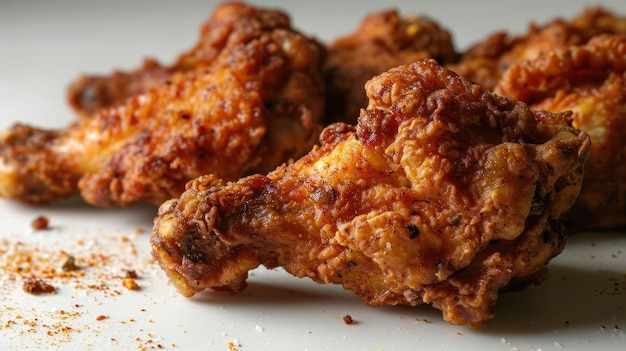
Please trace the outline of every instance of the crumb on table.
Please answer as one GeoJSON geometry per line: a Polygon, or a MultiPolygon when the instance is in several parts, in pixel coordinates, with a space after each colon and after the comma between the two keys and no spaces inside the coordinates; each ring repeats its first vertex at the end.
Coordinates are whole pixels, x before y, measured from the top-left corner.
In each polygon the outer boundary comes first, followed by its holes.
{"type": "Polygon", "coordinates": [[[38,217],[34,219],[31,223],[31,227],[35,230],[44,230],[49,229],[49,218],[46,216],[38,216],[38,217]]]}
{"type": "Polygon", "coordinates": [[[23,291],[27,293],[36,295],[41,294],[48,293],[52,294],[56,292],[56,288],[44,281],[39,279],[29,279],[24,282],[23,287],[23,291]]]}
{"type": "Polygon", "coordinates": [[[135,278],[130,277],[126,277],[122,279],[122,285],[126,288],[130,290],[140,290],[140,288],[139,286],[134,279],[135,278]]]}
{"type": "Polygon", "coordinates": [[[348,314],[343,317],[343,320],[346,325],[350,325],[354,323],[354,321],[351,316],[351,315],[348,314]]]}

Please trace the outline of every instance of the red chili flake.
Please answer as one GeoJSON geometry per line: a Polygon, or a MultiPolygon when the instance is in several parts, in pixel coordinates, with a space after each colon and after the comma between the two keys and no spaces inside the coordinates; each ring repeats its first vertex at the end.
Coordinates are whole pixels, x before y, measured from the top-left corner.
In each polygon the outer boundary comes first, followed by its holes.
{"type": "Polygon", "coordinates": [[[104,315],[100,315],[97,317],[96,318],[97,321],[101,321],[108,318],[108,316],[104,315]]]}

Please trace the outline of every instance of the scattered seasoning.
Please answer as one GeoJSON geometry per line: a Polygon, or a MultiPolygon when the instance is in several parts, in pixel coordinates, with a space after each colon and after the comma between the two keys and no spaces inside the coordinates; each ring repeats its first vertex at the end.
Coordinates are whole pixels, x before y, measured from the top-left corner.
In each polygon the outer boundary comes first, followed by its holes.
{"type": "Polygon", "coordinates": [[[241,345],[240,344],[236,346],[234,342],[228,342],[227,346],[229,351],[238,351],[237,346],[241,347],[241,345]]]}
{"type": "MultiPolygon", "coordinates": [[[[102,235],[85,237],[57,238],[48,236],[42,239],[28,238],[24,239],[6,238],[0,236],[0,300],[3,304],[0,321],[0,335],[4,329],[12,329],[11,336],[28,335],[31,340],[53,346],[58,346],[72,341],[73,336],[88,331],[97,335],[101,332],[100,327],[94,328],[94,324],[81,318],[84,314],[83,309],[90,305],[103,306],[102,298],[119,296],[130,290],[121,287],[120,280],[131,277],[132,282],[126,284],[132,288],[135,279],[144,277],[149,278],[158,271],[155,259],[136,248],[135,234],[129,236],[123,234],[106,236],[102,235]],[[55,295],[62,290],[65,297],[82,299],[88,294],[93,294],[93,300],[71,304],[71,311],[55,309],[51,311],[35,309],[21,311],[21,302],[16,301],[18,308],[7,304],[13,301],[11,293],[21,291],[34,295],[47,293],[55,295]],[[135,265],[140,265],[141,271],[133,269],[135,265]]],[[[162,349],[171,343],[157,345],[160,341],[151,336],[141,341],[140,349],[162,349]]],[[[107,315],[94,314],[91,318],[101,322],[111,317],[107,315]]],[[[27,221],[27,231],[34,221],[27,221]]],[[[112,337],[110,341],[119,342],[118,338],[112,337]]]]}
{"type": "Polygon", "coordinates": [[[130,290],[140,290],[140,288],[139,286],[133,278],[127,277],[122,279],[122,285],[126,288],[130,290]]]}
{"type": "Polygon", "coordinates": [[[343,317],[343,320],[346,325],[350,325],[354,323],[354,321],[351,316],[351,315],[348,314],[343,317]]]}
{"type": "Polygon", "coordinates": [[[49,284],[42,280],[38,279],[29,279],[24,282],[23,287],[23,291],[27,293],[36,295],[45,293],[54,294],[56,291],[55,287],[49,284]]]}
{"type": "Polygon", "coordinates": [[[31,223],[31,225],[32,229],[37,230],[44,230],[49,229],[49,218],[46,216],[38,216],[38,217],[34,219],[31,223]]]}

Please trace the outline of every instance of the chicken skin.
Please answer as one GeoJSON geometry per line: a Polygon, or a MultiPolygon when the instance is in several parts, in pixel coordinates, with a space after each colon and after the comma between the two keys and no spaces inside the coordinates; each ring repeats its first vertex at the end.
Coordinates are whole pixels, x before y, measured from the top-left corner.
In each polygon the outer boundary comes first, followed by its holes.
{"type": "Polygon", "coordinates": [[[570,20],[557,18],[542,26],[533,23],[524,35],[511,37],[505,32],[498,32],[491,35],[481,42],[477,43],[463,54],[459,62],[447,66],[449,68],[487,89],[493,90],[508,67],[516,63],[532,59],[558,48],[566,48],[570,46],[584,44],[596,35],[605,34],[626,35],[626,18],[617,16],[609,11],[599,8],[588,8],[570,20]]]}
{"type": "Polygon", "coordinates": [[[99,76],[83,75],[69,85],[67,96],[68,103],[80,116],[90,117],[100,109],[121,103],[128,98],[154,88],[176,72],[193,70],[199,67],[211,65],[223,51],[230,51],[232,48],[257,38],[260,32],[281,29],[290,30],[290,21],[287,15],[283,12],[248,6],[238,2],[228,2],[217,6],[210,18],[201,28],[199,41],[189,50],[181,54],[172,65],[165,66],[152,58],[145,59],[142,66],[130,72],[116,71],[108,76],[99,76]]]}
{"type": "MultiPolygon", "coordinates": [[[[92,118],[82,119],[64,130],[47,131],[19,124],[0,134],[0,196],[36,203],[46,202],[80,193],[87,202],[99,206],[126,205],[139,201],[149,201],[158,204],[181,193],[186,182],[201,175],[212,174],[225,180],[235,180],[249,173],[267,172],[284,162],[308,152],[318,139],[323,108],[323,83],[319,67],[320,55],[317,44],[294,30],[255,25],[245,39],[238,30],[222,34],[223,40],[230,42],[228,49],[220,51],[211,65],[193,70],[178,72],[145,93],[134,95],[122,104],[99,110],[92,118]]],[[[273,23],[275,18],[260,10],[256,14],[259,24],[265,19],[273,23]]],[[[246,28],[251,23],[239,23],[246,28]]]]}
{"type": "Polygon", "coordinates": [[[367,105],[367,98],[362,88],[367,80],[393,67],[428,58],[434,58],[440,63],[452,63],[457,57],[450,33],[434,21],[426,17],[413,15],[402,17],[395,9],[369,14],[353,33],[335,40],[326,46],[326,55],[323,68],[327,90],[326,119],[328,123],[340,121],[355,125],[361,108],[367,105]]]}
{"type": "Polygon", "coordinates": [[[592,39],[585,45],[552,51],[535,59],[513,65],[506,72],[496,88],[497,93],[510,96],[529,104],[532,108],[556,112],[568,110],[573,111],[573,126],[587,132],[591,136],[592,144],[589,159],[585,166],[585,178],[580,195],[570,214],[571,223],[577,227],[603,229],[626,227],[626,148],[623,143],[626,138],[626,37],[601,35],[592,39]]]}
{"type": "Polygon", "coordinates": [[[356,128],[339,122],[329,126],[321,133],[321,145],[300,159],[264,175],[252,175],[229,184],[210,174],[191,181],[181,196],[163,203],[155,220],[151,241],[156,259],[182,294],[190,296],[205,289],[239,291],[244,289],[248,271],[260,265],[279,267],[298,277],[308,277],[317,282],[339,284],[361,297],[368,305],[428,303],[443,311],[445,321],[476,328],[491,317],[499,292],[535,281],[550,259],[562,251],[567,235],[558,218],[571,207],[580,189],[584,164],[590,148],[589,135],[570,126],[570,113],[532,112],[525,104],[489,92],[438,65],[433,59],[394,68],[367,82],[368,107],[361,114],[356,128]]]}

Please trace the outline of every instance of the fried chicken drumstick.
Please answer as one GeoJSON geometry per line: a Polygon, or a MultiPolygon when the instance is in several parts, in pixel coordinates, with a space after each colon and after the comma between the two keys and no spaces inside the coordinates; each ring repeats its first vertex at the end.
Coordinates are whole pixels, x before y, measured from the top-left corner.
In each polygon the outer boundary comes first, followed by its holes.
{"type": "Polygon", "coordinates": [[[495,90],[498,94],[510,96],[526,103],[532,108],[555,112],[569,110],[573,111],[573,126],[585,131],[591,136],[592,144],[589,159],[586,164],[585,179],[579,196],[569,216],[572,225],[581,228],[600,228],[605,229],[626,227],[626,149],[624,142],[626,135],[626,37],[602,35],[592,39],[585,45],[555,50],[531,60],[513,65],[507,70],[495,90]]]}
{"type": "Polygon", "coordinates": [[[244,289],[248,271],[260,265],[279,267],[298,277],[308,277],[317,282],[341,284],[361,297],[368,305],[429,303],[442,311],[446,321],[475,328],[493,316],[493,308],[500,291],[534,281],[550,259],[561,251],[567,236],[558,219],[571,206],[579,191],[590,144],[589,135],[571,127],[569,113],[532,112],[525,104],[487,92],[429,59],[390,70],[366,83],[369,105],[362,113],[356,128],[339,122],[322,131],[321,145],[294,163],[264,175],[253,175],[228,184],[211,175],[192,180],[182,195],[163,204],[155,220],[151,241],[156,259],[182,294],[190,296],[205,289],[239,291],[244,289]]]}
{"type": "Polygon", "coordinates": [[[453,63],[447,67],[487,89],[493,90],[504,73],[511,65],[535,58],[556,49],[585,44],[592,38],[601,34],[626,35],[626,18],[617,16],[610,11],[600,8],[587,8],[578,15],[571,19],[556,18],[544,25],[538,25],[533,23],[524,35],[510,37],[507,32],[498,32],[491,35],[484,40],[476,44],[464,53],[459,62],[453,63]]]}
{"type": "Polygon", "coordinates": [[[67,99],[69,104],[80,116],[90,117],[100,109],[122,103],[128,98],[147,91],[159,85],[173,74],[178,72],[194,70],[200,67],[210,66],[225,51],[230,51],[234,47],[255,39],[259,36],[259,32],[268,32],[279,29],[291,30],[290,20],[285,13],[246,5],[238,2],[229,2],[216,7],[208,21],[202,25],[198,42],[189,50],[181,54],[172,65],[166,66],[159,63],[156,59],[150,58],[144,60],[142,66],[132,71],[114,71],[111,75],[105,76],[83,75],[68,86],[67,99]]]}
{"type": "Polygon", "coordinates": [[[450,33],[433,20],[424,16],[411,15],[402,17],[396,9],[368,14],[354,33],[338,38],[326,46],[326,53],[323,65],[323,73],[327,88],[326,92],[327,100],[325,117],[328,123],[340,121],[355,125],[361,108],[367,105],[367,97],[363,90],[364,83],[374,76],[394,67],[429,58],[436,59],[440,64],[456,62],[457,56],[450,33]]]}
{"type": "Polygon", "coordinates": [[[99,110],[92,118],[82,119],[65,130],[47,131],[19,124],[0,134],[0,196],[36,203],[46,202],[80,193],[87,202],[101,206],[126,205],[143,199],[158,204],[181,193],[187,181],[205,174],[213,174],[225,180],[235,180],[248,173],[267,172],[282,163],[308,152],[318,139],[323,106],[323,84],[319,68],[319,52],[317,44],[294,30],[263,25],[266,20],[273,23],[278,14],[227,3],[217,10],[220,14],[256,11],[254,21],[239,24],[249,29],[246,37],[234,28],[230,36],[218,27],[219,36],[228,43],[211,65],[184,72],[178,72],[145,93],[135,95],[122,104],[99,110]]]}

